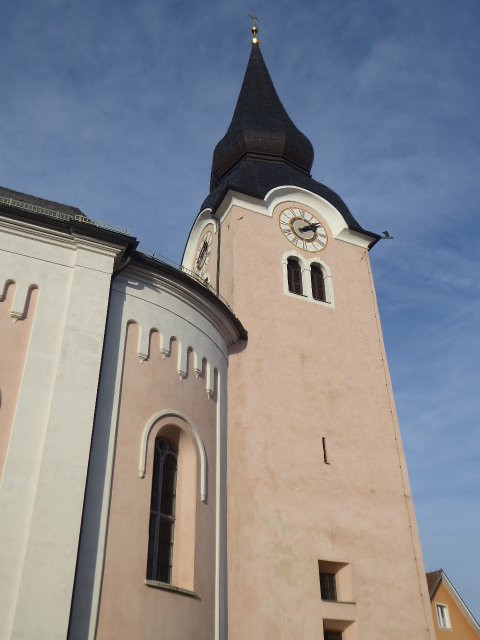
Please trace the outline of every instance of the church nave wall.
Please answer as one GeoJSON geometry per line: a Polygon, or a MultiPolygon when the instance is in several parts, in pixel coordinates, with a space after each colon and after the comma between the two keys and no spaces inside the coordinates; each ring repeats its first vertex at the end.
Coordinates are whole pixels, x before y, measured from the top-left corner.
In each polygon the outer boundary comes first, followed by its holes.
{"type": "Polygon", "coordinates": [[[222,621],[221,603],[224,599],[225,514],[223,505],[225,485],[226,382],[228,346],[239,337],[222,305],[210,304],[182,274],[178,283],[163,279],[162,274],[136,265],[127,268],[113,282],[95,425],[69,639],[93,637],[97,625],[97,638],[157,638],[159,625],[169,639],[193,637],[211,640],[222,621]],[[149,549],[153,467],[159,446],[178,461],[171,576],[151,579],[149,549]]]}

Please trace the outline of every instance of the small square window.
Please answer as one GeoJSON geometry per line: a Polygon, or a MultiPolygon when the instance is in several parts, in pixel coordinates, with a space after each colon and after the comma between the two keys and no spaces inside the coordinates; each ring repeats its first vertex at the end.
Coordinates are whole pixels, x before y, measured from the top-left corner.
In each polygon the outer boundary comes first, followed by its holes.
{"type": "Polygon", "coordinates": [[[448,606],[443,604],[436,604],[436,610],[439,628],[442,629],[451,629],[450,617],[449,615],[448,606]]]}
{"type": "Polygon", "coordinates": [[[334,573],[320,572],[320,584],[321,596],[322,600],[333,601],[337,601],[336,582],[336,577],[334,573]]]}

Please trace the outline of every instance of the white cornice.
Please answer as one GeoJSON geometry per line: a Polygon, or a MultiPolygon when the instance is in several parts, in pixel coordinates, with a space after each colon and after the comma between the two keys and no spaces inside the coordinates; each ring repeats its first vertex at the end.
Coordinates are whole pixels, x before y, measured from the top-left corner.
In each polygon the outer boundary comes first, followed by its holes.
{"type": "Polygon", "coordinates": [[[30,240],[35,239],[36,241],[71,250],[78,248],[112,257],[117,255],[124,247],[103,241],[96,239],[91,239],[86,236],[77,234],[73,235],[46,227],[37,225],[19,220],[14,220],[0,216],[0,232],[30,240]]]}
{"type": "Polygon", "coordinates": [[[266,194],[265,199],[265,203],[271,215],[276,207],[284,202],[293,201],[306,205],[314,209],[322,216],[329,226],[334,238],[364,248],[368,248],[372,241],[372,237],[350,229],[342,214],[329,202],[324,198],[308,190],[292,185],[287,185],[276,187],[266,194]]]}
{"type": "Polygon", "coordinates": [[[215,216],[222,222],[234,206],[240,207],[264,216],[273,217],[273,209],[269,208],[266,201],[259,199],[230,190],[229,190],[217,210],[215,216]]]}
{"type": "Polygon", "coordinates": [[[97,254],[100,254],[109,257],[116,257],[123,249],[123,247],[109,243],[105,243],[98,240],[94,240],[81,236],[74,236],[74,243],[76,248],[97,254]]]}

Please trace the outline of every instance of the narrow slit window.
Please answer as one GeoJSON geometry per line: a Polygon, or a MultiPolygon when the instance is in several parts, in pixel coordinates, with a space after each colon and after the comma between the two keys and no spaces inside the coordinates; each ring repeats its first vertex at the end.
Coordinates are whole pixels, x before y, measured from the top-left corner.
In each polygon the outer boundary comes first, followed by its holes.
{"type": "Polygon", "coordinates": [[[176,478],[177,474],[177,453],[170,443],[162,438],[157,438],[155,442],[150,512],[148,553],[147,568],[147,579],[171,584],[173,547],[175,518],[176,478]]]}
{"type": "Polygon", "coordinates": [[[316,264],[311,264],[311,281],[312,295],[315,300],[326,301],[325,288],[325,283],[323,270],[320,266],[316,264]]]}
{"type": "Polygon", "coordinates": [[[302,274],[301,267],[299,263],[296,259],[292,258],[288,258],[287,263],[288,287],[290,292],[297,295],[303,295],[302,274]]]}
{"type": "Polygon", "coordinates": [[[324,463],[326,464],[330,464],[328,457],[327,447],[326,442],[326,438],[324,437],[322,437],[322,443],[323,451],[324,463]]]}

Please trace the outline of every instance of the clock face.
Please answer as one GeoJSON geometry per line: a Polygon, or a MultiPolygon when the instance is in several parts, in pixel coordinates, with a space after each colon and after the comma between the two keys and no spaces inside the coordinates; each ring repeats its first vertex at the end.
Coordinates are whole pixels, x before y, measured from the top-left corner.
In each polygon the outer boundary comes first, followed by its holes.
{"type": "Polygon", "coordinates": [[[195,261],[195,270],[198,274],[203,275],[207,266],[209,259],[211,251],[213,237],[211,232],[206,233],[200,246],[197,252],[197,255],[195,261]]]}
{"type": "Polygon", "coordinates": [[[287,239],[298,248],[310,252],[316,252],[325,248],[328,238],[326,231],[322,224],[310,213],[302,209],[291,207],[282,211],[279,217],[279,222],[281,230],[287,239]]]}

